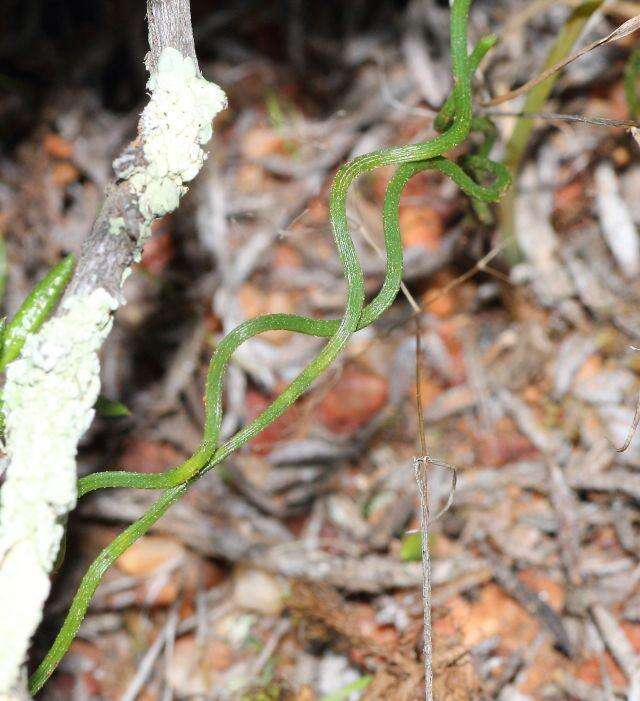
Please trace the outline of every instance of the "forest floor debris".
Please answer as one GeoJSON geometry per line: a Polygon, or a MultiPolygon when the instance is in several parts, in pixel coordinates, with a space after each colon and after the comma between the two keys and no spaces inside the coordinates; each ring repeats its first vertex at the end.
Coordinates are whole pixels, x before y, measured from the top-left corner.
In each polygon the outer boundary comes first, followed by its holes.
{"type": "MultiPolygon", "coordinates": [[[[422,307],[423,392],[429,453],[457,467],[459,479],[453,506],[431,529],[435,698],[529,700],[640,698],[640,436],[622,453],[615,452],[628,435],[640,386],[640,328],[638,146],[624,129],[536,120],[536,139],[517,187],[518,241],[526,259],[509,271],[498,253],[493,229],[477,224],[464,197],[436,174],[421,174],[408,184],[400,215],[407,258],[406,284],[422,307]]],[[[412,468],[417,432],[413,395],[413,324],[410,304],[402,297],[375,327],[357,334],[341,362],[280,420],[201,483],[107,573],[74,645],[42,699],[298,699],[416,699],[422,682],[420,564],[403,560],[403,542],[420,518],[412,468]]],[[[405,18],[382,8],[368,19],[357,12],[367,3],[349,3],[341,48],[329,38],[317,3],[306,50],[310,74],[297,73],[268,37],[269,15],[258,11],[247,34],[236,28],[257,6],[248,1],[229,13],[194,10],[196,32],[218,47],[203,68],[228,90],[231,108],[221,121],[214,154],[180,214],[162,221],[126,289],[127,300],[105,352],[104,392],[127,405],[131,416],[99,419],[82,447],[82,469],[164,470],[194,447],[202,420],[201,396],[208,357],[221,334],[249,316],[275,310],[337,317],[345,294],[327,222],[327,189],[335,167],[352,154],[430,134],[432,109],[445,89],[423,77],[428,65],[436,76],[448,59],[423,38],[439,35],[448,12],[436,3],[411,3],[405,18]]],[[[0,230],[6,234],[10,263],[6,307],[12,311],[41,269],[78,244],[90,226],[109,163],[135,121],[135,105],[105,105],[94,91],[48,93],[37,122],[17,129],[19,144],[0,161],[0,230]]],[[[232,362],[226,392],[225,433],[253,418],[314,353],[320,341],[279,332],[252,340],[232,362]]],[[[139,517],[152,496],[115,491],[88,496],[71,520],[68,559],[57,580],[37,649],[44,649],[85,565],[121,524],[139,517]]],[[[621,81],[630,38],[566,72],[548,110],[628,120],[621,81]]],[[[483,80],[497,95],[533,74],[567,11],[562,2],[508,31],[483,80]]],[[[383,280],[383,265],[368,241],[380,244],[379,210],[388,174],[376,172],[358,182],[349,207],[369,292],[383,280]]],[[[473,34],[502,28],[516,2],[476,2],[473,34]]],[[[594,21],[601,36],[638,9],[637,3],[612,2],[594,21]]],[[[446,501],[451,475],[430,469],[432,513],[446,501]]],[[[283,50],[301,59],[293,25],[283,50]]],[[[15,115],[15,105],[1,100],[0,114],[15,115]]]]}

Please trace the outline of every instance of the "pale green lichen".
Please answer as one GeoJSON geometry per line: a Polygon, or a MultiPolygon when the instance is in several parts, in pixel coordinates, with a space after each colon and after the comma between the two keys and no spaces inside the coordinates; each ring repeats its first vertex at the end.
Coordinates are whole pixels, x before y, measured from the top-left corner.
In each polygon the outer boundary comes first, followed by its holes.
{"type": "Polygon", "coordinates": [[[147,86],[151,93],[151,99],[141,115],[139,132],[146,164],[134,165],[122,176],[127,179],[138,198],[138,205],[144,220],[141,232],[142,239],[149,235],[151,222],[178,207],[180,197],[187,191],[186,184],[196,176],[204,162],[205,154],[201,147],[212,137],[212,121],[216,114],[226,107],[226,96],[218,86],[201,77],[193,60],[172,48],[165,48],[160,56],[157,72],[150,77],[147,86]]]}
{"type": "Polygon", "coordinates": [[[124,218],[120,217],[109,218],[109,233],[113,235],[119,235],[126,227],[125,223],[124,218]]]}
{"type": "Polygon", "coordinates": [[[77,476],[75,460],[78,442],[92,421],[100,384],[98,352],[111,327],[111,313],[118,303],[106,290],[98,288],[89,295],[71,297],[62,304],[63,313],[47,322],[38,333],[28,337],[20,358],[8,366],[4,396],[5,404],[8,465],[0,506],[0,602],[11,602],[0,617],[0,693],[10,687],[26,653],[30,639],[39,621],[41,609],[49,590],[49,575],[64,532],[60,519],[75,505],[77,476]]]}

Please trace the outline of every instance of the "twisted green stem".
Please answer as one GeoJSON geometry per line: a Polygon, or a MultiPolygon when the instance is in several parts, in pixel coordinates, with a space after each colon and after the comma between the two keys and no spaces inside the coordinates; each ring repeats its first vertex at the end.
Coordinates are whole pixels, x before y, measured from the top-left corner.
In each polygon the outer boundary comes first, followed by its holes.
{"type": "Polygon", "coordinates": [[[150,509],[103,550],[84,576],[61,629],[49,652],[30,680],[30,688],[33,694],[39,690],[60,661],[77,631],[103,573],[136,539],[145,533],[176,500],[186,492],[190,484],[257,435],[267,426],[283,414],[338,357],[354,331],[370,325],[391,305],[399,290],[402,273],[402,251],[398,215],[398,208],[404,184],[416,173],[430,169],[437,170],[452,178],[464,192],[475,200],[486,202],[496,201],[510,184],[509,173],[501,165],[488,160],[485,150],[468,158],[465,170],[441,155],[467,139],[472,126],[471,71],[495,41],[492,37],[480,43],[471,56],[467,56],[467,24],[470,0],[454,0],[451,18],[451,54],[455,86],[451,98],[443,105],[442,134],[424,143],[384,149],[356,158],[339,169],[333,182],[330,197],[330,215],[334,237],[348,286],[346,309],[341,320],[322,320],[296,315],[274,314],[246,321],[231,332],[221,341],[211,359],[207,376],[205,395],[206,416],[202,442],[196,452],[177,468],[154,474],[119,471],[95,473],[79,480],[78,489],[79,496],[103,487],[129,487],[166,490],[150,509]],[[329,339],[317,356],[259,416],[222,444],[218,444],[222,415],[223,376],[232,354],[247,339],[270,330],[286,330],[329,339]],[[374,299],[365,306],[364,279],[355,248],[349,233],[346,211],[346,197],[350,186],[357,177],[380,166],[400,165],[387,187],[382,214],[387,257],[385,281],[374,299]],[[493,180],[489,186],[479,185],[466,171],[490,176],[493,180]]]}

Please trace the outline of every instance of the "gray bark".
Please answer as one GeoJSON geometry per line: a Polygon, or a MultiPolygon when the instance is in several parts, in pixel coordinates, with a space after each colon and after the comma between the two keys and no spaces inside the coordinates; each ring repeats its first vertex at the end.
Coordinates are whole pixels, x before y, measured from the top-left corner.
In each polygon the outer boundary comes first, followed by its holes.
{"type": "MultiPolygon", "coordinates": [[[[66,296],[78,294],[89,294],[96,288],[104,288],[115,297],[119,297],[123,274],[133,261],[143,220],[138,210],[137,199],[133,196],[127,183],[114,180],[106,189],[102,208],[95,221],[91,231],[83,244],[76,269],[67,289],[66,296]],[[126,231],[115,237],[109,230],[109,220],[118,217],[124,218],[126,231]]],[[[150,50],[145,60],[150,73],[156,72],[159,58],[164,48],[171,47],[191,58],[198,67],[191,24],[189,0],[147,0],[147,8],[150,50]]],[[[119,163],[143,158],[139,143],[133,141],[114,162],[116,171],[119,163]]]]}
{"type": "Polygon", "coordinates": [[[147,0],[147,15],[149,31],[149,40],[150,52],[146,59],[147,68],[151,74],[156,71],[158,59],[164,48],[171,47],[180,51],[183,55],[191,58],[197,67],[198,63],[196,56],[191,21],[189,0],[147,0]]]}

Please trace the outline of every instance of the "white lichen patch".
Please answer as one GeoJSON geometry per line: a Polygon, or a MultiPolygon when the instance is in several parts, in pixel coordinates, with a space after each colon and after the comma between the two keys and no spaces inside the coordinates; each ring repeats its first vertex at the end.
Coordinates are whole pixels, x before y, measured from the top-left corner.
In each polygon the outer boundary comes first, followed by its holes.
{"type": "Polygon", "coordinates": [[[39,621],[42,607],[49,591],[49,577],[63,534],[62,518],[74,507],[76,499],[76,454],[78,442],[92,421],[100,384],[98,352],[111,327],[111,313],[117,306],[117,301],[100,287],[87,296],[70,298],[64,302],[61,315],[49,320],[37,334],[28,337],[20,358],[8,366],[4,396],[6,420],[7,451],[9,462],[0,502],[0,600],[2,607],[0,618],[0,694],[10,687],[25,656],[30,639],[39,621]]]}
{"type": "Polygon", "coordinates": [[[118,235],[126,228],[124,218],[120,217],[109,218],[109,233],[113,235],[118,235]]]}
{"type": "Polygon", "coordinates": [[[143,238],[150,234],[150,225],[153,220],[177,208],[181,197],[187,190],[186,184],[196,176],[203,164],[205,156],[202,146],[208,142],[212,135],[212,121],[216,114],[226,107],[227,101],[223,89],[201,77],[193,60],[172,48],[165,48],[160,56],[157,72],[151,76],[147,84],[151,97],[141,116],[139,131],[146,163],[142,165],[132,165],[129,171],[120,175],[128,180],[139,201],[139,208],[144,219],[141,234],[143,238]]]}

